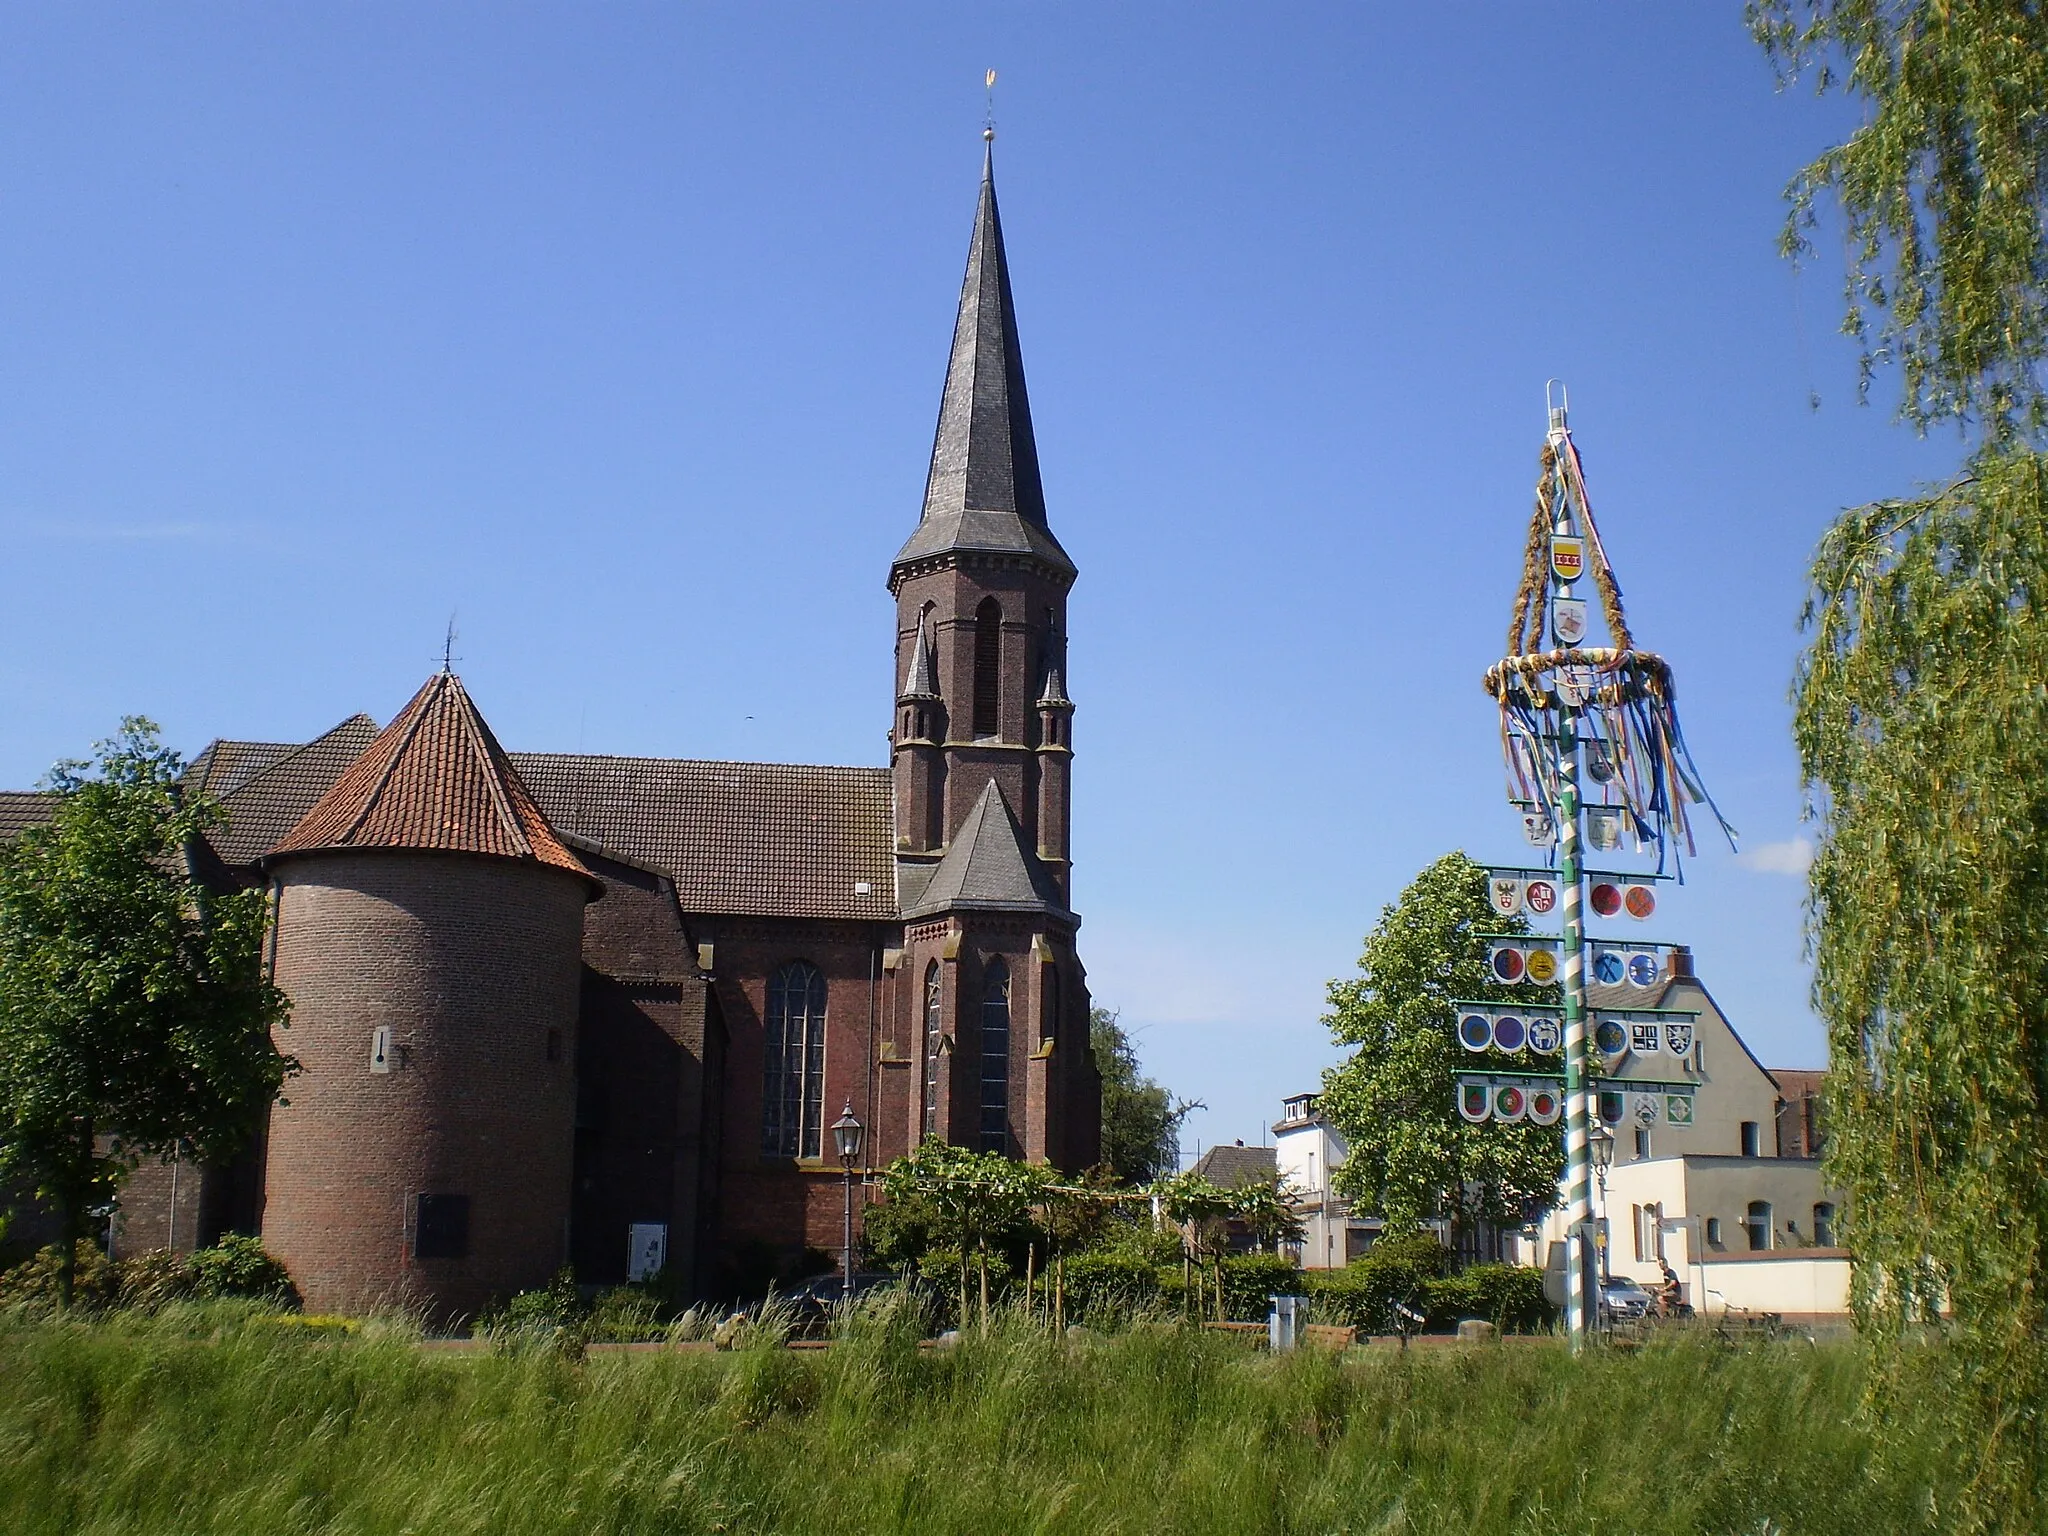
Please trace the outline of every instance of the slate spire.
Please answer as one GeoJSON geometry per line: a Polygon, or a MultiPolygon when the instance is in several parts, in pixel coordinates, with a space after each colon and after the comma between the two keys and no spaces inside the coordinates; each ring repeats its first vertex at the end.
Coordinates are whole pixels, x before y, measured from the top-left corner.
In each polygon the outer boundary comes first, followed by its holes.
{"type": "Polygon", "coordinates": [[[1074,568],[1048,526],[993,175],[992,144],[988,146],[920,523],[896,559],[898,564],[958,549],[1028,552],[1069,573],[1074,568]]]}

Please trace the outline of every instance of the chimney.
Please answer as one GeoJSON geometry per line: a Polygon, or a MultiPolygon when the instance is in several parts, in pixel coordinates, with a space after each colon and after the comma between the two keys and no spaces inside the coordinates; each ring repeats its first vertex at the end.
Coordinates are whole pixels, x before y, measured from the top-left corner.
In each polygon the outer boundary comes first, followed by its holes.
{"type": "Polygon", "coordinates": [[[1671,980],[1691,980],[1696,978],[1692,953],[1688,945],[1673,945],[1668,965],[1668,975],[1671,980]]]}

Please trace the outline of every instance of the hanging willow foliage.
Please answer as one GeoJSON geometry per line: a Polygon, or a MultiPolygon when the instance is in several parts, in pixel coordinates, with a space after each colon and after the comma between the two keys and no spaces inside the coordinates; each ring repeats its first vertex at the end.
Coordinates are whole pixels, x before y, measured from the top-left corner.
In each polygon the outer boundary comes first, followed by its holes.
{"type": "Polygon", "coordinates": [[[1806,621],[1813,634],[1795,685],[1797,747],[1823,835],[1811,878],[1816,1001],[1830,1032],[1828,1179],[1851,1192],[1844,1231],[1859,1260],[1853,1296],[1861,1324],[1888,1352],[1890,1373],[1873,1397],[1880,1410],[1947,1408],[1958,1454],[1975,1459],[1974,1519],[1985,1528],[2022,1528],[2048,1474],[2048,456],[2011,447],[1981,452],[1966,479],[1926,500],[1877,504],[1847,513],[1827,534],[1816,557],[1806,621]],[[1921,1328],[1947,1310],[1947,1350],[1916,1348],[1921,1328]],[[1938,1365],[1954,1373],[1934,1392],[1925,1374],[1938,1365]]]}
{"type": "Polygon", "coordinates": [[[1810,71],[1821,91],[1840,88],[1867,104],[1862,127],[1802,170],[1787,191],[1793,208],[1781,243],[1791,257],[1807,253],[1819,197],[1835,193],[1845,220],[1848,310],[1844,329],[1862,343],[1865,389],[1880,364],[1898,363],[1905,387],[1902,414],[1919,425],[1956,418],[1994,437],[2039,431],[2048,421],[2041,369],[2048,352],[2048,244],[2041,213],[2048,204],[2048,9],[2037,0],[1749,0],[1749,26],[1787,82],[1810,71]]]}

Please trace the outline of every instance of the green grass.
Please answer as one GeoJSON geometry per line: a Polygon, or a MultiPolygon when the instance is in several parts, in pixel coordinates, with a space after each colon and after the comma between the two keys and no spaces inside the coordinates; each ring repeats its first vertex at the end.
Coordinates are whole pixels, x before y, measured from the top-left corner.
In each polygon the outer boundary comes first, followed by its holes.
{"type": "Polygon", "coordinates": [[[827,1353],[755,1347],[732,1354],[597,1354],[579,1363],[545,1350],[457,1355],[424,1352],[403,1328],[293,1329],[220,1305],[80,1323],[0,1322],[0,1525],[13,1536],[104,1533],[477,1532],[1298,1532],[1763,1533],[1939,1531],[1951,1473],[1909,1443],[1878,1465],[1854,1415],[1863,1369],[1856,1346],[1682,1344],[1578,1360],[1536,1343],[1269,1358],[1219,1336],[1167,1326],[1068,1343],[1012,1322],[949,1351],[918,1350],[914,1329],[886,1319],[865,1323],[827,1353]]]}

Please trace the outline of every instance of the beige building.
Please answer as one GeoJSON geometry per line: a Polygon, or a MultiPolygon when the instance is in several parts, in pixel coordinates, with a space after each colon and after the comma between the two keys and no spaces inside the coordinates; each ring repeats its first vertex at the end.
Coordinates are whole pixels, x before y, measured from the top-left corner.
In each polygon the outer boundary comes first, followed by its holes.
{"type": "MultiPolygon", "coordinates": [[[[1601,1115],[1613,1137],[1612,1161],[1595,1199],[1595,1218],[1605,1221],[1607,1271],[1649,1284],[1659,1281],[1666,1262],[1678,1273],[1687,1299],[1699,1312],[1768,1312],[1802,1320],[1846,1313],[1850,1256],[1836,1245],[1840,1198],[1820,1183],[1819,1073],[1771,1072],[1751,1053],[1694,972],[1690,952],[1677,947],[1657,988],[1589,985],[1589,1002],[1596,1015],[1619,1015],[1692,1026],[1688,1048],[1675,1054],[1661,1026],[1655,1052],[1626,1051],[1598,1063],[1607,1104],[1601,1115]],[[1678,1085],[1690,1090],[1690,1122],[1667,1112],[1678,1085]]],[[[1535,1240],[1521,1243],[1521,1260],[1538,1264],[1566,1234],[1562,1191],[1535,1240]]]]}

